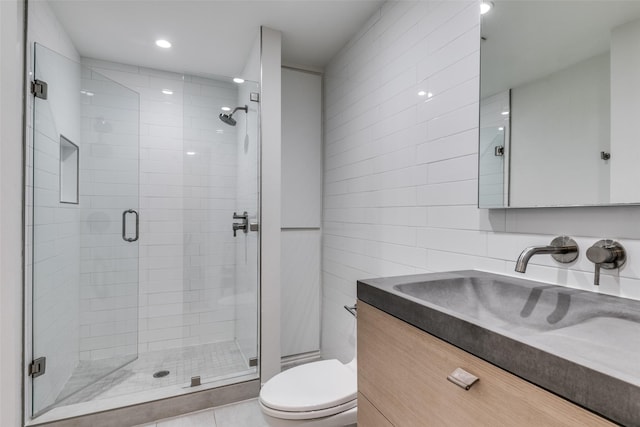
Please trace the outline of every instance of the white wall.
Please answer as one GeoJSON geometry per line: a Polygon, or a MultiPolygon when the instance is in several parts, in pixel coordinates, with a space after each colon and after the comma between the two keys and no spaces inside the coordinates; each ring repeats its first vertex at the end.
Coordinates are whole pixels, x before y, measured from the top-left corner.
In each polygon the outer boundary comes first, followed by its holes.
{"type": "Polygon", "coordinates": [[[524,277],[640,299],[640,245],[637,224],[640,219],[640,207],[626,207],[490,210],[476,208],[477,193],[479,38],[479,16],[477,2],[388,2],[332,61],[325,71],[325,170],[323,257],[323,356],[348,360],[353,354],[354,322],[341,306],[354,300],[356,279],[426,272],[474,268],[514,275],[515,260],[526,246],[549,243],[555,235],[566,233],[575,237],[583,254],[589,246],[604,237],[619,239],[629,252],[629,263],[619,270],[603,271],[600,288],[593,286],[593,265],[582,254],[573,265],[556,264],[549,255],[533,257],[524,277]],[[435,95],[427,103],[416,95],[422,89],[435,95]]]}
{"type": "MultiPolygon", "coordinates": [[[[610,152],[610,62],[608,53],[590,58],[540,79],[512,89],[511,102],[511,136],[513,143],[511,147],[510,206],[542,206],[609,203],[610,197],[609,187],[610,163],[599,158],[601,151],[610,152]],[[541,164],[545,169],[554,173],[541,173],[541,164]]],[[[626,155],[617,152],[616,157],[626,155]]]]}
{"type": "Polygon", "coordinates": [[[318,74],[283,68],[282,75],[282,228],[319,228],[321,223],[322,164],[321,160],[322,116],[322,78],[318,74]]]}
{"type": "Polygon", "coordinates": [[[261,265],[261,320],[260,351],[261,381],[265,382],[280,371],[281,350],[280,321],[281,276],[280,272],[281,260],[281,141],[281,50],[282,36],[280,32],[262,26],[261,30],[260,75],[261,100],[260,104],[261,148],[261,233],[260,240],[261,265]]]}
{"type": "Polygon", "coordinates": [[[282,77],[282,239],[281,271],[282,277],[281,300],[281,344],[283,357],[318,351],[320,346],[320,271],[322,172],[322,76],[318,74],[283,68],[282,77]]]}
{"type": "Polygon", "coordinates": [[[0,2],[0,93],[0,274],[0,371],[0,425],[8,427],[21,427],[22,407],[21,381],[23,376],[22,345],[22,238],[22,219],[21,215],[22,195],[22,107],[22,89],[23,9],[23,1],[8,0],[0,2]]]}

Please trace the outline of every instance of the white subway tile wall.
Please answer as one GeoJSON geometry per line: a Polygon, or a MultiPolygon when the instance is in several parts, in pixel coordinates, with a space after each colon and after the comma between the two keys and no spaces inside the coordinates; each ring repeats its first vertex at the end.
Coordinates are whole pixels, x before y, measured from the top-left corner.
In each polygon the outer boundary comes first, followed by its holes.
{"type": "Polygon", "coordinates": [[[627,207],[515,210],[486,210],[477,208],[477,184],[480,22],[478,1],[410,2],[386,3],[330,63],[325,72],[325,116],[322,350],[324,357],[336,357],[346,362],[353,356],[355,341],[355,322],[341,306],[354,302],[357,279],[459,269],[478,269],[513,275],[515,262],[521,250],[530,245],[547,244],[557,234],[573,234],[583,252],[599,238],[617,238],[629,251],[629,263],[620,270],[603,271],[600,288],[593,287],[593,266],[583,255],[572,265],[560,265],[547,256],[534,257],[524,277],[607,293],[640,299],[640,268],[634,266],[633,254],[638,248],[640,208],[627,207]]]}
{"type": "MultiPolygon", "coordinates": [[[[142,352],[234,340],[235,244],[230,228],[232,211],[236,208],[237,127],[225,126],[217,117],[223,106],[234,107],[237,100],[237,88],[233,83],[90,59],[83,59],[84,64],[140,94],[140,288],[138,349],[142,352]]],[[[110,351],[117,351],[106,338],[91,340],[91,351],[101,356],[110,351]]],[[[95,338],[93,330],[86,332],[95,338]]]]}
{"type": "MultiPolygon", "coordinates": [[[[87,68],[83,68],[81,84],[82,114],[82,128],[81,137],[83,145],[80,151],[80,191],[81,223],[80,262],[81,270],[80,293],[80,361],[102,360],[106,363],[95,364],[93,380],[109,373],[123,364],[133,360],[138,352],[138,262],[139,242],[125,242],[122,237],[122,221],[124,212],[131,209],[139,211],[139,140],[138,136],[139,116],[139,97],[137,93],[118,84],[87,68]]],[[[135,226],[130,212],[127,222],[127,238],[133,238],[135,226]]],[[[87,375],[87,382],[93,378],[87,375]]]]}
{"type": "Polygon", "coordinates": [[[34,342],[28,342],[26,350],[36,357],[47,357],[47,375],[34,379],[34,392],[27,404],[31,404],[38,411],[53,403],[79,360],[79,294],[80,278],[79,245],[81,238],[79,221],[81,213],[77,205],[60,203],[59,193],[60,141],[61,133],[80,146],[80,96],[79,92],[80,68],[73,61],[79,61],[78,53],[46,2],[38,2],[31,6],[28,16],[30,30],[28,41],[27,70],[34,70],[35,43],[45,44],[47,49],[39,48],[40,55],[36,58],[38,69],[34,77],[47,81],[52,85],[49,100],[37,100],[27,95],[27,108],[26,205],[26,283],[36,282],[33,290],[27,285],[25,299],[34,303],[26,318],[27,328],[33,327],[34,342]],[[51,48],[67,57],[63,58],[51,48]]]}

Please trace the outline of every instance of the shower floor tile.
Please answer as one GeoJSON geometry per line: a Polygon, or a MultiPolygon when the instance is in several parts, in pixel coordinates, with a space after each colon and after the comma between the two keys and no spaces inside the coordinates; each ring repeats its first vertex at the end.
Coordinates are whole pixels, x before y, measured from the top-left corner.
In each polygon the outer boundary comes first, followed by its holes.
{"type": "Polygon", "coordinates": [[[70,395],[71,392],[88,383],[91,377],[96,377],[96,372],[105,372],[105,361],[84,361],[80,363],[59,396],[69,396],[56,402],[56,406],[60,406],[108,398],[182,384],[188,387],[192,376],[200,376],[203,382],[219,378],[245,374],[254,369],[248,367],[235,341],[230,341],[143,353],[135,360],[101,379],[70,395]],[[153,374],[160,371],[170,371],[166,377],[154,378],[153,374]]]}

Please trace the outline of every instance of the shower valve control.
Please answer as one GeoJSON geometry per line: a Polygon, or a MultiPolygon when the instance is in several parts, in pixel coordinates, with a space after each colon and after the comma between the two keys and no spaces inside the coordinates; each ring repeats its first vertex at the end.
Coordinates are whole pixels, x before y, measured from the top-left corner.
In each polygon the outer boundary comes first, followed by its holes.
{"type": "Polygon", "coordinates": [[[249,229],[249,224],[248,215],[247,211],[245,211],[241,214],[237,214],[235,211],[233,214],[233,219],[240,219],[243,221],[241,222],[235,222],[232,224],[233,232],[234,237],[236,237],[236,232],[239,230],[243,230],[244,233],[248,233],[249,229]]]}

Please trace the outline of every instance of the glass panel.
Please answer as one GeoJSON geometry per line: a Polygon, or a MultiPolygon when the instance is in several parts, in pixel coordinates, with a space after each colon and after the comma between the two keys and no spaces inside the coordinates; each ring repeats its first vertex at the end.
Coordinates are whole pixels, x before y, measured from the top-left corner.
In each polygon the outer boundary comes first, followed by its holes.
{"type": "MultiPolygon", "coordinates": [[[[259,330],[258,326],[259,300],[259,263],[260,233],[252,230],[235,238],[236,266],[235,291],[234,289],[236,315],[235,324],[235,333],[236,341],[245,360],[250,366],[255,366],[258,356],[259,330]]],[[[238,115],[237,122],[236,148],[237,152],[237,181],[235,210],[239,212],[247,211],[249,215],[249,226],[260,223],[259,189],[260,177],[259,161],[260,157],[259,122],[259,103],[250,101],[251,95],[259,93],[259,85],[255,82],[246,81],[238,88],[238,105],[248,105],[247,115],[242,114],[238,115]]]]}
{"type": "Polygon", "coordinates": [[[201,376],[204,383],[246,375],[257,376],[258,246],[258,232],[249,230],[249,223],[258,224],[258,103],[250,101],[250,92],[259,92],[256,82],[234,83],[228,78],[187,77],[184,86],[183,195],[184,219],[183,234],[184,244],[183,255],[185,299],[191,303],[183,305],[186,320],[196,315],[200,322],[189,329],[189,336],[184,339],[185,355],[203,352],[216,355],[200,365],[191,364],[192,374],[201,376]],[[231,120],[221,121],[219,114],[231,115],[231,120]],[[242,227],[233,232],[233,223],[242,227]]]}
{"type": "Polygon", "coordinates": [[[34,100],[33,159],[33,358],[46,357],[46,373],[33,379],[33,413],[38,414],[48,408],[69,402],[77,392],[137,358],[138,326],[138,246],[134,211],[138,211],[139,99],[136,93],[40,45],[35,45],[35,78],[48,84],[48,98],[34,100]],[[67,196],[61,193],[61,173],[78,172],[77,199],[72,203],[62,203],[67,196]],[[61,147],[61,140],[75,144],[76,170],[60,156],[67,151],[73,156],[71,146],[61,147]]]}

